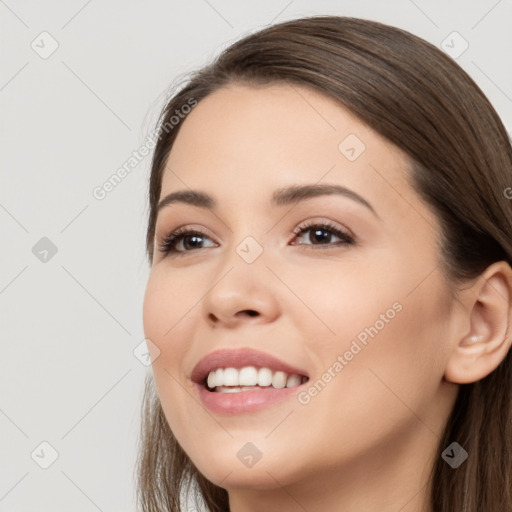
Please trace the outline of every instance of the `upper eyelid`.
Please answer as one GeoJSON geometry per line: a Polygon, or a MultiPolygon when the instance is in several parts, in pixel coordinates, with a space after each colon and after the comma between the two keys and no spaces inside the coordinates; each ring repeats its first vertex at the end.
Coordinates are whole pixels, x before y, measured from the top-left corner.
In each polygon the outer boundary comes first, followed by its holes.
{"type": "Polygon", "coordinates": [[[315,220],[314,221],[315,217],[301,222],[291,231],[295,233],[295,231],[310,229],[318,225],[322,226],[329,229],[334,229],[340,231],[346,235],[355,238],[355,234],[345,225],[327,218],[322,218],[322,220],[315,220]]]}
{"type": "Polygon", "coordinates": [[[163,239],[174,233],[182,234],[185,232],[192,231],[192,232],[196,231],[212,238],[215,238],[215,236],[211,234],[211,230],[203,226],[195,227],[200,225],[193,223],[187,223],[185,224],[181,224],[176,227],[172,229],[168,229],[164,228],[155,230],[155,240],[163,239]]]}

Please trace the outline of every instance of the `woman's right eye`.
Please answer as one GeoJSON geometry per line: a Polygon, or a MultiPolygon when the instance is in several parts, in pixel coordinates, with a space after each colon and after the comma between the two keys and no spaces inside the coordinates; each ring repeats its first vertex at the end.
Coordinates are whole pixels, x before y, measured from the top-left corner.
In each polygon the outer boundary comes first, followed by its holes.
{"type": "MultiPolygon", "coordinates": [[[[201,232],[196,230],[192,230],[185,228],[180,228],[166,235],[160,244],[159,248],[162,254],[167,255],[173,253],[182,253],[189,252],[192,250],[205,248],[205,240],[211,240],[208,236],[201,232]]],[[[215,246],[214,242],[211,246],[215,246]]]]}

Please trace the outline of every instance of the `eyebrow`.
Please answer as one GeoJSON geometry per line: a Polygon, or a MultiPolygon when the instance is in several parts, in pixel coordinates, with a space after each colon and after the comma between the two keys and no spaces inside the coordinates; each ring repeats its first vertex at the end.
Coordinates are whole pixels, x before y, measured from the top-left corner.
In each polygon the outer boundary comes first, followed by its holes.
{"type": "MultiPolygon", "coordinates": [[[[281,188],[274,191],[271,201],[272,206],[280,207],[294,204],[312,198],[325,195],[340,195],[351,199],[366,207],[377,217],[379,217],[375,210],[369,202],[357,193],[343,186],[331,184],[312,184],[308,185],[297,185],[281,188]]],[[[157,207],[157,214],[165,207],[175,203],[183,203],[202,208],[213,210],[217,204],[213,197],[204,192],[191,190],[183,190],[170,193],[163,198],[159,203],[157,207]]]]}

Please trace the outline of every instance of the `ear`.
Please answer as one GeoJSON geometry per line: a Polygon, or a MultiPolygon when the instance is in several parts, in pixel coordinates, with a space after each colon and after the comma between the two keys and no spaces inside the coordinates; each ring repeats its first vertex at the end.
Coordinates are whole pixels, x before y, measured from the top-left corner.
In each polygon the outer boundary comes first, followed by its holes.
{"type": "Polygon", "coordinates": [[[475,382],[482,379],[496,369],[506,356],[512,343],[512,270],[506,261],[501,261],[492,264],[480,275],[470,287],[464,290],[462,299],[463,309],[455,314],[463,315],[460,329],[448,356],[447,365],[445,371],[445,379],[453,383],[464,384],[475,382]]]}

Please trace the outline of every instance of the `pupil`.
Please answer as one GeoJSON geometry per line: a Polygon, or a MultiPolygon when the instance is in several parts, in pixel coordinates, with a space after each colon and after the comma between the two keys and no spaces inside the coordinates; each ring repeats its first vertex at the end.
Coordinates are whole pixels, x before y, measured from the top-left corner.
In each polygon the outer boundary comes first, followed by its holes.
{"type": "Polygon", "coordinates": [[[202,238],[200,236],[194,235],[190,235],[186,237],[184,241],[186,246],[195,247],[199,246],[202,242],[202,238]]]}
{"type": "Polygon", "coordinates": [[[330,234],[325,231],[326,230],[321,229],[317,229],[313,231],[315,239],[310,241],[324,242],[329,240],[330,234]]]}

